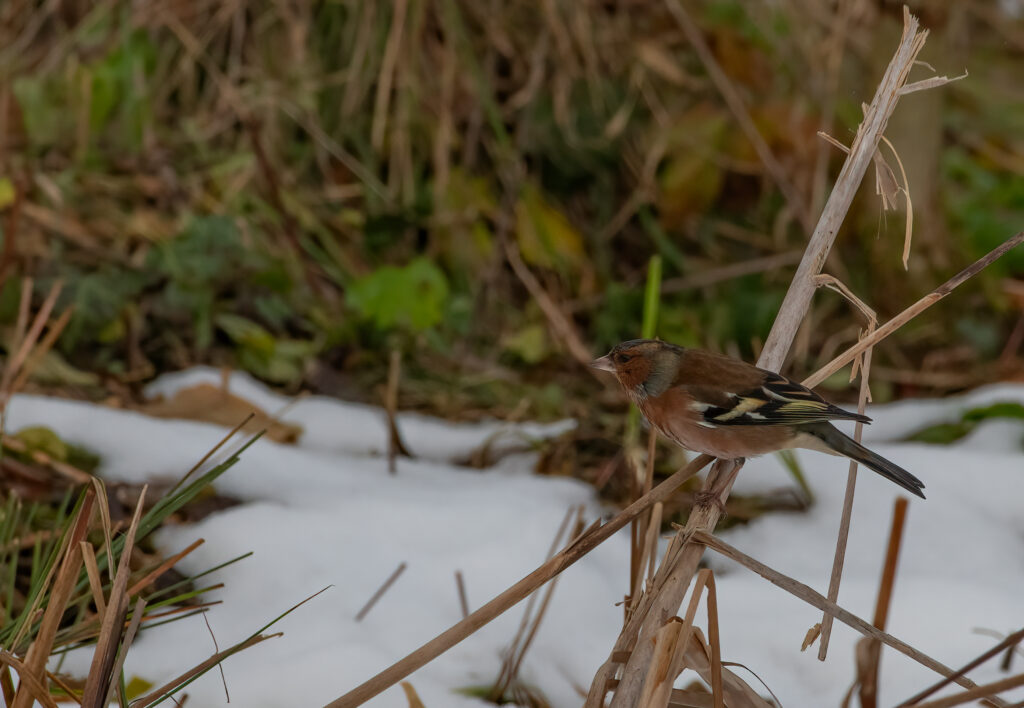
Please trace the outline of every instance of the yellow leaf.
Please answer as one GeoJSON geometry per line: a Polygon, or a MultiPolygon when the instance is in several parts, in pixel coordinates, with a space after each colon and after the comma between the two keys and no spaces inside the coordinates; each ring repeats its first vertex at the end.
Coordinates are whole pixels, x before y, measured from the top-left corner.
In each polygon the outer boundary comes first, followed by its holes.
{"type": "Polygon", "coordinates": [[[8,178],[0,178],[0,210],[4,209],[14,203],[16,196],[16,191],[13,182],[8,178]]]}
{"type": "Polygon", "coordinates": [[[550,268],[563,267],[578,269],[585,263],[585,257],[582,236],[561,212],[546,202],[536,187],[526,186],[516,206],[516,230],[518,245],[525,261],[533,265],[550,268]]]}

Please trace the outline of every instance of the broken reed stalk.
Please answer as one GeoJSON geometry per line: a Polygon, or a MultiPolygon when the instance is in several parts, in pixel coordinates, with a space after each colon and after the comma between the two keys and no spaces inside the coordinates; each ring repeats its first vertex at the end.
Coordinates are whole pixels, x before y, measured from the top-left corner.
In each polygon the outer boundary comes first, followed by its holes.
{"type": "MultiPolygon", "coordinates": [[[[928,32],[918,32],[918,22],[905,7],[903,34],[895,55],[889,64],[871,103],[867,108],[852,145],[777,316],[758,361],[758,366],[773,371],[781,369],[787,353],[804,318],[817,285],[816,281],[867,169],[870,164],[917,55],[923,46],[928,32]]],[[[658,573],[668,579],[661,587],[633,644],[634,648],[612,700],[611,708],[630,708],[636,706],[652,655],[651,638],[678,609],[694,576],[703,553],[702,545],[687,544],[671,567],[663,567],[658,573]]],[[[722,489],[720,498],[701,502],[695,505],[690,514],[688,529],[712,532],[718,521],[735,477],[725,477],[725,465],[719,460],[708,475],[705,490],[722,489]]]]}
{"type": "Polygon", "coordinates": [[[719,538],[703,531],[696,531],[691,537],[693,542],[709,548],[751,570],[775,585],[817,608],[827,612],[839,620],[867,637],[875,639],[916,661],[926,667],[946,677],[950,677],[958,684],[966,688],[975,688],[977,684],[950,668],[897,638],[879,629],[870,623],[829,600],[805,584],[775,570],[735,548],[719,538]]]}
{"type": "Polygon", "coordinates": [[[709,455],[701,455],[662,482],[647,495],[636,501],[603,525],[593,527],[551,559],[460,621],[376,675],[328,704],[325,708],[353,708],[371,699],[463,640],[525,598],[549,580],[575,563],[655,503],[665,501],[685,482],[713,460],[709,455]]]}

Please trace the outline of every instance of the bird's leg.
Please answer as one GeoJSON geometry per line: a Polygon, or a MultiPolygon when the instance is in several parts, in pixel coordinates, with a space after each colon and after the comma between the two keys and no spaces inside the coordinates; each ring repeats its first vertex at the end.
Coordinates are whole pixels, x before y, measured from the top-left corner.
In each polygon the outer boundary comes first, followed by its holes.
{"type": "Polygon", "coordinates": [[[722,479],[717,481],[710,490],[698,492],[695,496],[695,501],[699,504],[714,504],[723,514],[725,511],[725,503],[722,496],[731,486],[738,474],[744,461],[744,458],[737,458],[731,461],[732,466],[728,473],[724,475],[722,479]]]}

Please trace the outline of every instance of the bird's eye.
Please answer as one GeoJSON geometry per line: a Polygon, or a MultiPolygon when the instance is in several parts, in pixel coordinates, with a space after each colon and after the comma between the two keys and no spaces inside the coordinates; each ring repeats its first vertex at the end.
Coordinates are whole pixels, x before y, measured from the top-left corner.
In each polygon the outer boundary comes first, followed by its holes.
{"type": "Polygon", "coordinates": [[[617,363],[622,364],[627,363],[632,358],[630,355],[622,354],[621,353],[616,355],[615,359],[616,359],[617,363]]]}

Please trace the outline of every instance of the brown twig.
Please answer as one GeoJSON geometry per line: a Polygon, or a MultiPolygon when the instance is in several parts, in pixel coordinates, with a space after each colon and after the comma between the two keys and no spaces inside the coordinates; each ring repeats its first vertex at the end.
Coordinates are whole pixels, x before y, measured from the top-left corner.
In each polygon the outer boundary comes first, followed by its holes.
{"type": "Polygon", "coordinates": [[[515,243],[506,239],[505,250],[508,262],[516,275],[544,313],[557,340],[563,343],[572,357],[589,371],[599,378],[589,365],[593,358],[592,354],[583,342],[570,319],[556,304],[524,262],[515,243]]]}
{"type": "Polygon", "coordinates": [[[374,593],[356,615],[355,620],[358,622],[363,620],[379,600],[396,581],[405,570],[408,565],[403,560],[379,588],[374,593]]]}
{"type": "Polygon", "coordinates": [[[463,618],[466,618],[469,614],[469,608],[467,594],[463,575],[460,570],[455,570],[455,578],[461,613],[463,618]]]}

